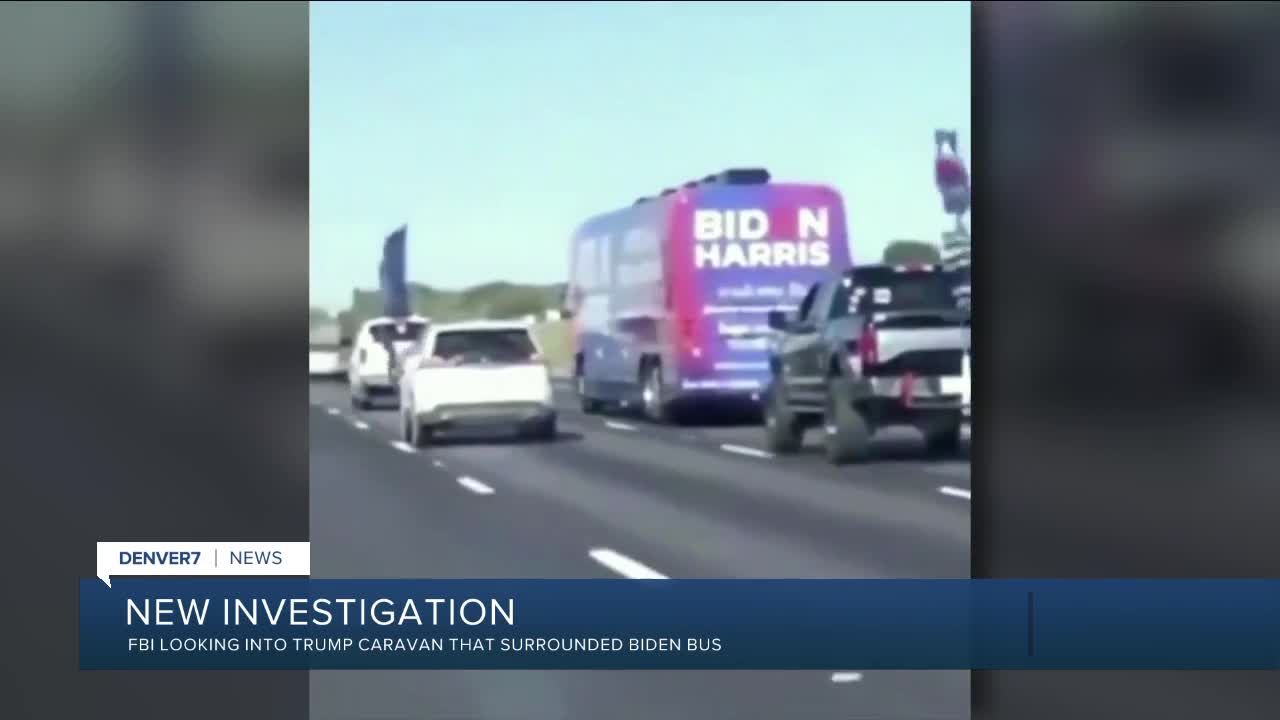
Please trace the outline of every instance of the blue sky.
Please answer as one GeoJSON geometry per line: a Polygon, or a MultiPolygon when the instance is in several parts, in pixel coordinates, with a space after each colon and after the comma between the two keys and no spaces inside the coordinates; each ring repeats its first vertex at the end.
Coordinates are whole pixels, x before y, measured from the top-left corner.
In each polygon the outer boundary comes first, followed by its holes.
{"type": "Polygon", "coordinates": [[[437,286],[458,288],[493,280],[557,283],[566,273],[568,237],[582,220],[677,183],[730,167],[767,166],[776,179],[833,184],[845,197],[854,257],[877,256],[887,241],[905,236],[933,240],[950,224],[932,182],[933,130],[957,128],[966,160],[970,123],[970,11],[968,3],[759,2],[601,3],[352,3],[311,4],[311,302],[334,310],[346,306],[353,287],[375,288],[382,238],[401,224],[409,224],[409,278],[437,286]]]}

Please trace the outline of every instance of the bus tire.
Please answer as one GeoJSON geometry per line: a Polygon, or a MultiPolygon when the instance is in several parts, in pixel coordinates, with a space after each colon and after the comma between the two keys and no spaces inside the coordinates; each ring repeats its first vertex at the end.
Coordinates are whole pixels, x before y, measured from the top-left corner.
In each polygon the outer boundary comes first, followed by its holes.
{"type": "Polygon", "coordinates": [[[661,424],[667,424],[672,422],[674,418],[672,410],[664,395],[662,368],[660,362],[645,363],[641,372],[641,382],[644,414],[650,421],[661,424]]]}
{"type": "Polygon", "coordinates": [[[575,376],[575,392],[578,397],[581,409],[584,414],[598,414],[602,408],[602,403],[598,400],[587,395],[586,380],[582,370],[580,361],[575,376]]]}

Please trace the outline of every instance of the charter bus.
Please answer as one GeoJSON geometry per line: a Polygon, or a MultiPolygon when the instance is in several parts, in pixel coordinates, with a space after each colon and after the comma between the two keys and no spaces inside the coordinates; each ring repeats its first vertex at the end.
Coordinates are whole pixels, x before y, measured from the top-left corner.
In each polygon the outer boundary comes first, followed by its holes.
{"type": "Polygon", "coordinates": [[[731,170],[636,200],[631,206],[587,219],[572,237],[567,302],[575,333],[574,379],[583,411],[594,414],[607,406],[639,404],[650,418],[664,423],[691,405],[757,403],[769,376],[768,354],[772,333],[766,322],[770,310],[794,311],[811,285],[831,272],[851,266],[845,209],[840,193],[824,184],[774,183],[765,169],[731,170]]]}

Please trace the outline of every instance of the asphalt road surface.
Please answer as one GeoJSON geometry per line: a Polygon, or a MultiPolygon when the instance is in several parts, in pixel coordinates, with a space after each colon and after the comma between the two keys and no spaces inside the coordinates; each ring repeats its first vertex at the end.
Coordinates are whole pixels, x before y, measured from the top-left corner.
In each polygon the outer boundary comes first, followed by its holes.
{"type": "MultiPolygon", "coordinates": [[[[498,436],[459,437],[418,452],[401,443],[395,410],[352,411],[344,384],[315,382],[311,386],[310,479],[312,569],[313,577],[550,578],[682,577],[794,578],[968,577],[970,524],[968,462],[923,460],[917,437],[890,434],[882,444],[880,460],[859,467],[831,468],[813,449],[797,457],[777,458],[762,450],[761,430],[750,426],[660,427],[627,417],[581,415],[567,390],[560,392],[561,436],[552,443],[519,442],[498,436]]],[[[833,667],[830,672],[319,671],[311,673],[312,718],[535,720],[705,718],[949,719],[970,717],[968,671],[893,672],[833,667]]]]}

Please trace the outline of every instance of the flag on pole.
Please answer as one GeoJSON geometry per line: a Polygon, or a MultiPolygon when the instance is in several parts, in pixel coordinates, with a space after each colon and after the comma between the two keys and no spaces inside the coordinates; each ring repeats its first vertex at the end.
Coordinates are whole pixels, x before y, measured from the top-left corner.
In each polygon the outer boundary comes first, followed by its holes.
{"type": "Polygon", "coordinates": [[[387,237],[384,243],[383,254],[379,269],[381,291],[384,302],[384,315],[390,317],[406,317],[411,314],[406,275],[407,226],[402,226],[387,237]]]}

